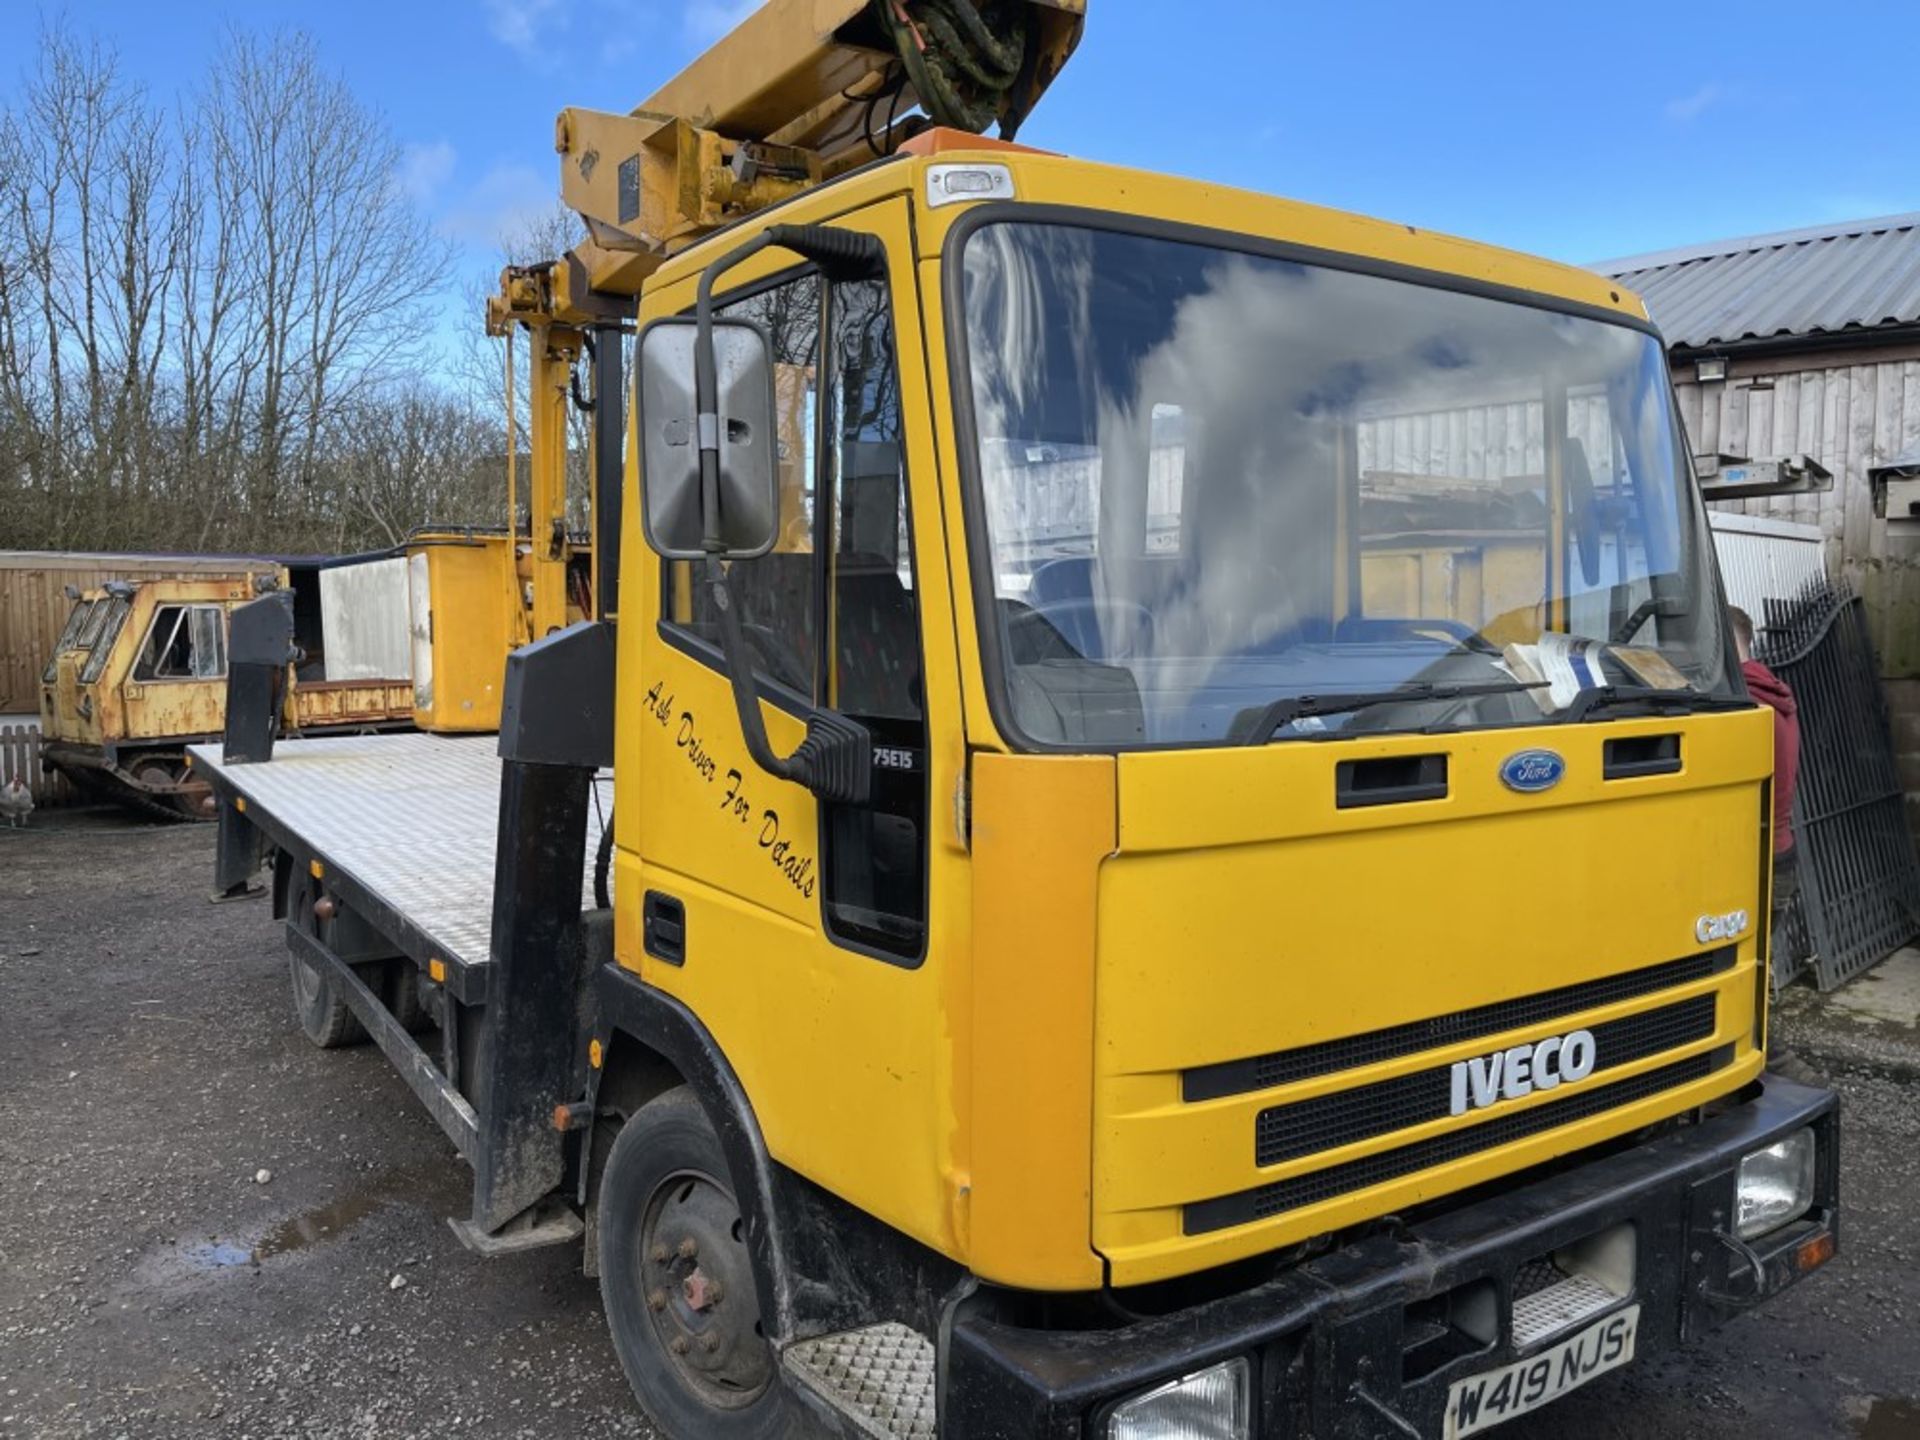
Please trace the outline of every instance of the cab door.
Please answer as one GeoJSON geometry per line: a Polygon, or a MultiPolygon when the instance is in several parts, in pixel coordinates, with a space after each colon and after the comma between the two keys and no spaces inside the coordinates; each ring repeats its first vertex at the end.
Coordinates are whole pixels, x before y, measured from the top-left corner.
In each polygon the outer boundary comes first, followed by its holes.
{"type": "MultiPolygon", "coordinates": [[[[775,368],[780,488],[779,534],[771,554],[730,565],[727,586],[743,623],[769,733],[781,754],[798,744],[807,706],[831,706],[866,725],[874,740],[873,800],[866,806],[829,805],[757,768],[746,752],[720,655],[717,613],[701,572],[633,546],[622,612],[643,618],[621,665],[619,886],[644,895],[639,921],[622,926],[621,962],[684,1001],[714,1036],[746,1087],[773,1157],[930,1244],[953,1252],[957,1125],[949,987],[965,938],[964,864],[953,799],[963,757],[954,650],[907,204],[895,197],[832,222],[882,238],[887,273],[871,278],[832,278],[776,249],[730,273],[718,313],[758,323],[769,335],[775,368]],[[634,804],[623,782],[638,776],[634,804]]],[[[692,282],[667,289],[648,311],[668,314],[691,306],[692,282]]]]}

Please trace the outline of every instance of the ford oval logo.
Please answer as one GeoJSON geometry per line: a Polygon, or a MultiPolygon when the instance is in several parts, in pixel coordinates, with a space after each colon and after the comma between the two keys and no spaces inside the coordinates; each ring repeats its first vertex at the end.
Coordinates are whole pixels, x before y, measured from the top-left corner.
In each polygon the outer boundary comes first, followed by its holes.
{"type": "Polygon", "coordinates": [[[1499,772],[1501,780],[1512,790],[1524,793],[1535,793],[1549,789],[1558,783],[1565,773],[1565,762],[1558,753],[1543,749],[1532,749],[1518,752],[1508,757],[1502,764],[1499,772]]]}

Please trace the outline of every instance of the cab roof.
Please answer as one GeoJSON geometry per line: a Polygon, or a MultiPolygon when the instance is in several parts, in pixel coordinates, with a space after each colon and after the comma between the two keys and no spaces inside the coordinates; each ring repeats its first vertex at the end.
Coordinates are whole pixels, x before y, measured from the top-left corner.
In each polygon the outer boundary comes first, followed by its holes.
{"type": "Polygon", "coordinates": [[[888,157],[867,164],[705,239],[664,263],[646,284],[645,292],[687,280],[749,235],[756,223],[776,214],[785,223],[820,223],[899,194],[913,201],[919,258],[936,258],[951,227],[980,202],[927,205],[927,171],[936,165],[975,164],[1003,167],[1012,177],[1015,204],[1102,212],[1107,216],[1216,232],[1223,244],[1236,235],[1521,291],[1617,314],[1628,321],[1646,323],[1646,305],[1616,280],[1584,269],[1447,234],[1208,181],[1188,179],[1080,159],[949,131],[935,131],[888,157]]]}

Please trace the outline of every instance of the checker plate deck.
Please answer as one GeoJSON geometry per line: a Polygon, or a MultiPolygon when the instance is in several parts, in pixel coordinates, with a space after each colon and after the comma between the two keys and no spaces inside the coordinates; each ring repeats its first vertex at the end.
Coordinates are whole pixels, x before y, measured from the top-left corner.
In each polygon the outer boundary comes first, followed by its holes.
{"type": "MultiPolygon", "coordinates": [[[[377,896],[433,940],[444,958],[472,967],[488,961],[501,773],[497,735],[443,736],[410,732],[279,741],[268,762],[225,766],[218,743],[191,746],[194,768],[216,776],[312,848],[314,854],[377,896]]],[[[603,772],[596,784],[598,803],[589,805],[584,902],[591,907],[591,859],[599,840],[603,815],[611,806],[611,772],[603,772]]]]}

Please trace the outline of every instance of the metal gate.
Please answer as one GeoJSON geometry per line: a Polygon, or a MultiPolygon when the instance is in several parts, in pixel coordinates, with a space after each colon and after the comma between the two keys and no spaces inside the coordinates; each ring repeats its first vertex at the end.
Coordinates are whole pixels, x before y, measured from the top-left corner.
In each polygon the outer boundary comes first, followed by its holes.
{"type": "Polygon", "coordinates": [[[1891,744],[1886,706],[1861,600],[1849,587],[1820,578],[1808,581],[1792,599],[1765,601],[1765,630],[1756,640],[1756,655],[1790,685],[1798,705],[1802,748],[1794,814],[1800,885],[1798,900],[1774,959],[1775,983],[1785,983],[1811,958],[1820,990],[1829,991],[1860,974],[1920,934],[1920,875],[1891,744]]]}

